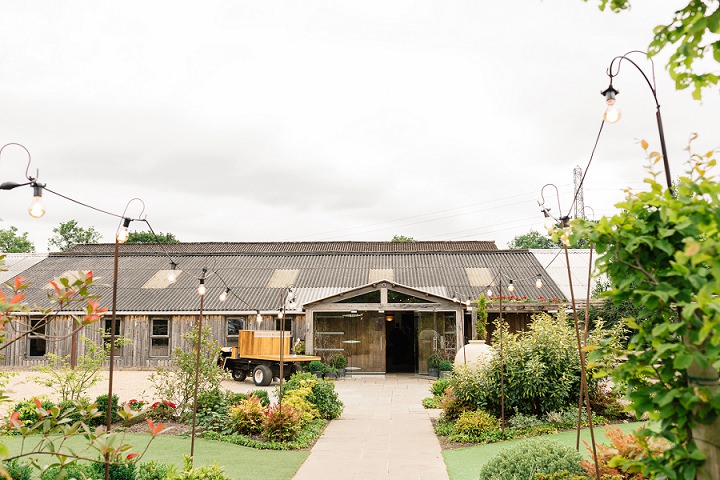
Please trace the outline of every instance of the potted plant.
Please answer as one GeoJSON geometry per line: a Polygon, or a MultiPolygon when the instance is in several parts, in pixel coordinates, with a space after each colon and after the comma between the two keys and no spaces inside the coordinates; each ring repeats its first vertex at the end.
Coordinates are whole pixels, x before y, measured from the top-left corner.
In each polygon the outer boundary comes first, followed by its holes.
{"type": "Polygon", "coordinates": [[[440,378],[446,378],[451,376],[451,374],[453,367],[452,363],[448,360],[441,360],[439,363],[439,368],[440,378]]]}
{"type": "Polygon", "coordinates": [[[345,370],[347,366],[347,360],[345,356],[340,353],[336,353],[331,357],[329,361],[329,365],[337,370],[337,377],[341,378],[345,377],[345,370]]]}
{"type": "Polygon", "coordinates": [[[330,365],[329,365],[325,367],[325,372],[323,376],[326,379],[333,380],[338,378],[338,370],[334,367],[330,365]]]}
{"type": "Polygon", "coordinates": [[[319,378],[323,378],[326,368],[325,364],[318,360],[314,360],[310,362],[306,368],[308,371],[314,374],[319,378]]]}
{"type": "Polygon", "coordinates": [[[427,360],[428,368],[428,373],[430,376],[439,377],[439,367],[441,359],[440,355],[436,352],[435,352],[428,356],[427,360]]]}

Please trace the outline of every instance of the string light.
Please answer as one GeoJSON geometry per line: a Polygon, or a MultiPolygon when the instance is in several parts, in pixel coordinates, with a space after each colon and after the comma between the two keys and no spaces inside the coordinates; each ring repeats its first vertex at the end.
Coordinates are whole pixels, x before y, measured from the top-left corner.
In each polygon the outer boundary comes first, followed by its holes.
{"type": "Polygon", "coordinates": [[[200,284],[198,288],[198,293],[200,296],[204,296],[206,294],[205,279],[203,278],[199,278],[200,284]]]}
{"type": "Polygon", "coordinates": [[[229,291],[230,293],[230,288],[228,287],[226,287],[224,291],[220,294],[219,298],[218,298],[220,302],[225,302],[227,299],[229,291]]]}
{"type": "Polygon", "coordinates": [[[129,230],[128,228],[130,224],[131,220],[130,218],[124,218],[121,226],[116,235],[116,238],[119,243],[124,243],[128,240],[129,236],[129,230]]]}
{"type": "Polygon", "coordinates": [[[262,322],[263,318],[263,317],[258,309],[257,311],[256,318],[256,320],[258,324],[262,322]]]}
{"type": "Polygon", "coordinates": [[[31,217],[36,218],[41,218],[45,213],[45,209],[41,201],[42,195],[43,185],[36,183],[32,183],[33,191],[33,199],[28,210],[31,217]]]}
{"type": "Polygon", "coordinates": [[[515,289],[513,284],[513,280],[509,280],[508,290],[509,292],[513,292],[515,289]]]}
{"type": "Polygon", "coordinates": [[[537,278],[535,284],[536,288],[542,288],[543,285],[542,280],[542,275],[538,273],[537,278]]]}
{"type": "Polygon", "coordinates": [[[170,266],[170,271],[167,276],[167,279],[170,284],[175,283],[177,280],[177,264],[173,261],[171,261],[170,266]]]}

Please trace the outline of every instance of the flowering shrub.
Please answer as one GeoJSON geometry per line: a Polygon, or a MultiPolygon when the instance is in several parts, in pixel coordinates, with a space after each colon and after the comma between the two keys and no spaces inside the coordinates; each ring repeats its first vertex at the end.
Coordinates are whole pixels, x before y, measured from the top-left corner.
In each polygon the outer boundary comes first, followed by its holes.
{"type": "Polygon", "coordinates": [[[131,399],[125,403],[131,410],[135,411],[139,411],[143,409],[147,404],[148,403],[142,400],[131,399]]]}
{"type": "Polygon", "coordinates": [[[169,420],[173,418],[176,413],[177,405],[170,401],[165,400],[154,402],[150,407],[150,411],[149,416],[156,420],[169,420]]]}

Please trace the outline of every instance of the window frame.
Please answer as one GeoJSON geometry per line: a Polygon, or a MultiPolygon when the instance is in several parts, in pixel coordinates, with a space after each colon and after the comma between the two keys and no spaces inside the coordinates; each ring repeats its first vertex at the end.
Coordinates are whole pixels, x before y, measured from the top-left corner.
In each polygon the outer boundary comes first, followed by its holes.
{"type": "Polygon", "coordinates": [[[48,342],[46,337],[47,333],[47,321],[42,318],[29,319],[31,331],[27,335],[27,349],[26,356],[30,358],[43,358],[48,352],[48,342]],[[33,349],[32,346],[36,342],[42,342],[43,348],[43,353],[39,355],[34,355],[31,353],[33,349]],[[40,333],[33,332],[36,324],[45,321],[45,322],[40,333]]]}
{"type": "Polygon", "coordinates": [[[167,358],[171,356],[172,350],[172,319],[168,317],[155,316],[150,318],[149,333],[149,349],[148,356],[151,358],[167,358]],[[153,342],[157,339],[167,339],[167,354],[161,355],[153,355],[153,342]],[[164,335],[154,334],[154,321],[163,321],[167,322],[167,334],[164,335]]]}
{"type": "Polygon", "coordinates": [[[248,317],[245,315],[236,316],[226,317],[225,328],[225,338],[226,346],[238,346],[239,338],[239,333],[235,334],[230,334],[230,322],[233,320],[240,320],[240,328],[237,329],[238,332],[242,330],[247,330],[248,317]]]}

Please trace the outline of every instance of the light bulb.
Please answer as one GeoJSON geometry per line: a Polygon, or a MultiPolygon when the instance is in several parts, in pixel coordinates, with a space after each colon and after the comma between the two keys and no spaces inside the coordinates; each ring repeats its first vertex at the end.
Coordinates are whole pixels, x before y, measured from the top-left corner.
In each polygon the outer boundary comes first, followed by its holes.
{"type": "Polygon", "coordinates": [[[282,319],[284,317],[284,313],[281,311],[279,311],[277,317],[279,318],[277,319],[282,319]]]}
{"type": "Polygon", "coordinates": [[[544,223],[544,227],[548,232],[549,234],[555,227],[555,220],[551,217],[546,215],[544,223]]]}
{"type": "Polygon", "coordinates": [[[219,299],[220,302],[224,302],[227,300],[228,294],[230,290],[231,289],[227,288],[220,294],[219,299]]]}
{"type": "Polygon", "coordinates": [[[171,283],[175,283],[177,279],[176,273],[173,271],[171,271],[167,276],[168,282],[171,283]]]}
{"type": "Polygon", "coordinates": [[[508,290],[509,292],[513,292],[515,288],[514,287],[513,282],[511,279],[508,286],[508,290]]]}
{"type": "Polygon", "coordinates": [[[542,288],[543,284],[542,285],[542,280],[541,275],[538,275],[537,278],[535,285],[536,285],[536,288],[542,288]]]}
{"type": "Polygon", "coordinates": [[[45,214],[45,210],[42,204],[41,200],[41,196],[34,196],[33,200],[28,210],[31,217],[36,218],[41,218],[45,214]]]}
{"type": "Polygon", "coordinates": [[[204,296],[206,293],[206,288],[204,284],[204,279],[200,279],[200,284],[198,288],[198,293],[200,296],[204,296]]]}
{"type": "Polygon", "coordinates": [[[129,236],[129,232],[127,227],[123,227],[118,231],[117,235],[117,239],[119,243],[124,243],[128,240],[129,236]]]}
{"type": "Polygon", "coordinates": [[[257,315],[256,319],[257,323],[261,323],[263,319],[263,318],[260,312],[258,312],[257,315]]]}
{"type": "Polygon", "coordinates": [[[604,118],[605,122],[612,124],[618,122],[621,117],[621,113],[620,109],[616,105],[616,101],[614,97],[612,97],[607,99],[607,106],[604,114],[604,118]]]}
{"type": "Polygon", "coordinates": [[[130,218],[123,218],[122,226],[119,229],[116,235],[116,238],[119,243],[123,243],[127,241],[129,237],[129,233],[128,228],[130,224],[131,220],[130,218]]]}
{"type": "Polygon", "coordinates": [[[493,293],[491,289],[488,289],[487,291],[487,295],[488,297],[492,297],[493,295],[493,293]]]}

